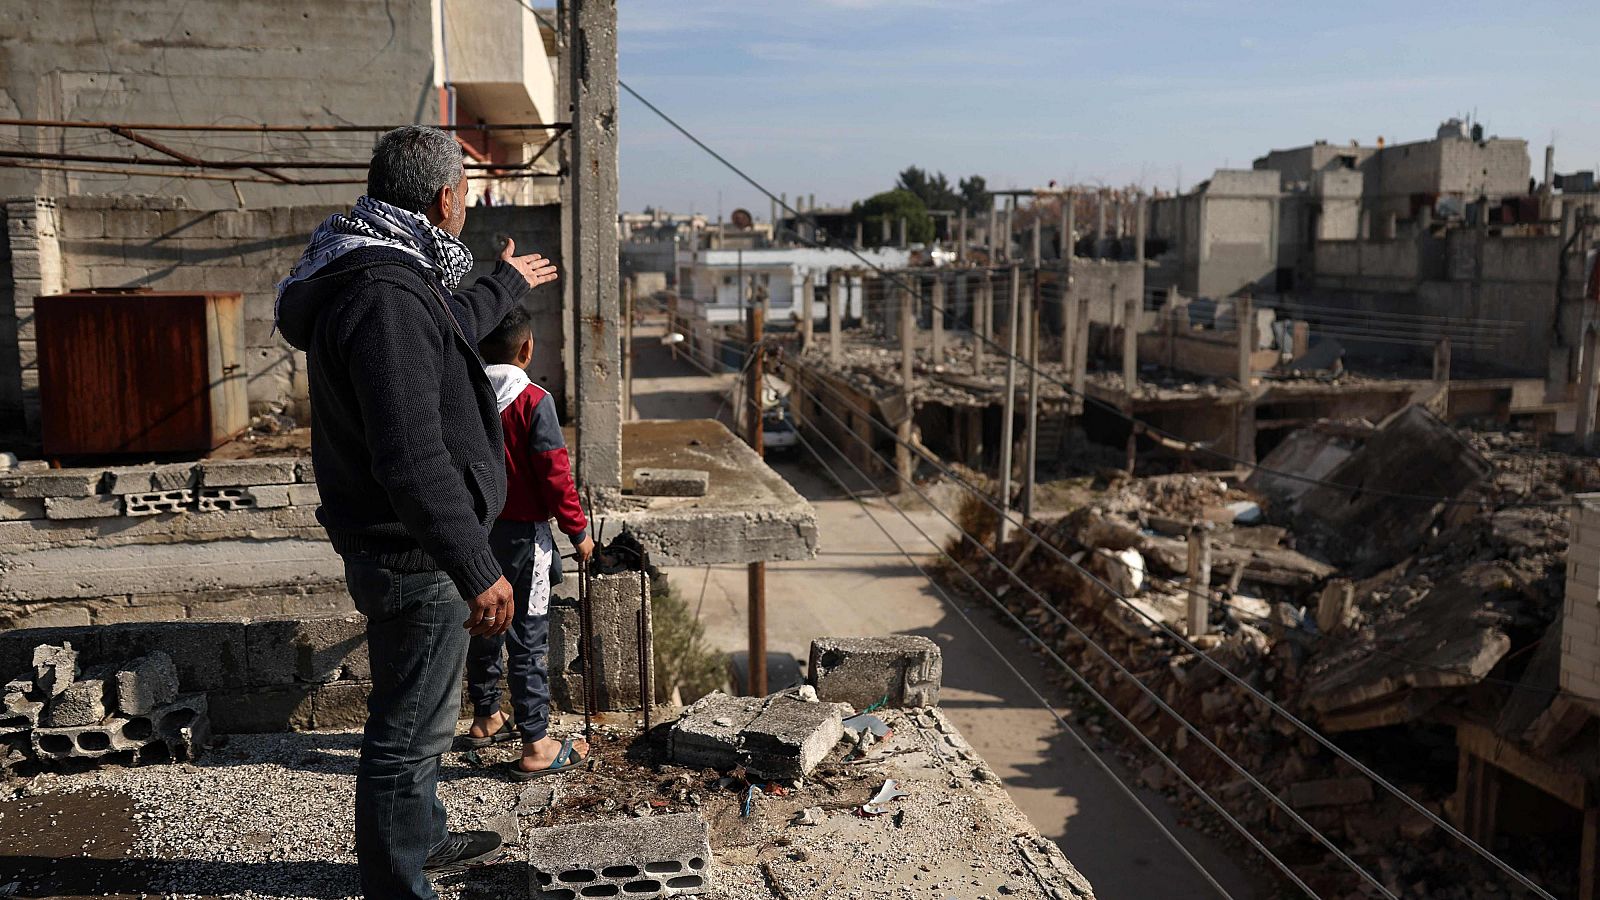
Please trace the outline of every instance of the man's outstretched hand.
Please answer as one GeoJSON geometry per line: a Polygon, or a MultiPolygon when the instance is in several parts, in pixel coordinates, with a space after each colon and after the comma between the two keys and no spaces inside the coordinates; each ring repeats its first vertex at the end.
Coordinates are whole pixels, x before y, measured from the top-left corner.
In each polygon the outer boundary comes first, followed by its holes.
{"type": "Polygon", "coordinates": [[[515,247],[514,239],[507,237],[499,258],[515,267],[523,276],[531,288],[558,280],[558,271],[556,266],[538,253],[519,256],[514,255],[515,247]]]}
{"type": "Polygon", "coordinates": [[[496,636],[504,633],[510,626],[515,607],[513,590],[506,578],[502,577],[487,590],[469,602],[471,614],[464,626],[472,636],[496,636]]]}

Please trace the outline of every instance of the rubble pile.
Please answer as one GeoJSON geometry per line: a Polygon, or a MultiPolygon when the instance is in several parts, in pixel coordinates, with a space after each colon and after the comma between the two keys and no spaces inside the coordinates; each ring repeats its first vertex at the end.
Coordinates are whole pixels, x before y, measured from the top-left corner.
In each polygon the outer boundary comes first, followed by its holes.
{"type": "Polygon", "coordinates": [[[79,672],[78,653],[69,642],[58,645],[41,644],[33,650],[32,668],[4,685],[3,713],[0,717],[0,742],[7,768],[26,761],[52,765],[69,760],[102,760],[128,764],[191,760],[206,748],[210,733],[205,693],[179,695],[179,675],[171,657],[158,650],[119,665],[99,666],[79,672]]]}
{"type": "MultiPolygon", "coordinates": [[[[1321,497],[1327,486],[1197,475],[1128,479],[1104,486],[1087,504],[1058,519],[1029,523],[1040,537],[1087,570],[1089,576],[1022,533],[999,549],[996,556],[1149,688],[1147,694],[970,542],[952,542],[948,550],[1125,715],[1272,849],[1296,862],[1295,872],[1322,896],[1359,896],[1360,882],[1200,738],[1209,740],[1400,895],[1457,898],[1503,896],[1501,877],[1422,816],[1332,754],[1202,656],[1352,751],[1436,814],[1450,817],[1457,751],[1449,727],[1462,719],[1535,721],[1555,693],[1516,691],[1561,612],[1568,523],[1562,507],[1516,505],[1529,499],[1559,499],[1600,479],[1595,461],[1549,452],[1523,454],[1526,440],[1516,435],[1456,433],[1419,410],[1399,413],[1377,429],[1352,422],[1291,435],[1276,470],[1317,458],[1328,481],[1455,498],[1452,502],[1393,501],[1367,494],[1334,506],[1321,497]],[[1206,633],[1191,637],[1194,653],[1164,630],[1185,633],[1190,531],[1198,524],[1209,530],[1212,596],[1206,633]],[[1194,732],[1161,710],[1155,697],[1175,708],[1194,732]],[[1114,598],[1089,575],[1127,596],[1127,603],[1114,598]]],[[[1209,808],[1162,765],[1134,753],[1135,739],[1090,702],[1085,722],[1091,732],[1123,743],[1143,781],[1199,815],[1209,808]]],[[[1530,853],[1518,861],[1554,890],[1575,880],[1575,863],[1530,853]]],[[[965,578],[951,571],[947,583],[958,588],[965,578]]],[[[1217,819],[1211,830],[1233,833],[1217,819]]]]}

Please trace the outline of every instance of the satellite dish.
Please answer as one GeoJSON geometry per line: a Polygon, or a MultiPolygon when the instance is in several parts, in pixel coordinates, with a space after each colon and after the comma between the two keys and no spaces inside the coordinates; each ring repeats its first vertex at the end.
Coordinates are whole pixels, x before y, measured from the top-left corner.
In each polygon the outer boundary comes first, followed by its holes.
{"type": "Polygon", "coordinates": [[[731,222],[734,227],[741,230],[750,229],[753,225],[753,219],[749,211],[742,208],[737,208],[731,214],[731,222]]]}

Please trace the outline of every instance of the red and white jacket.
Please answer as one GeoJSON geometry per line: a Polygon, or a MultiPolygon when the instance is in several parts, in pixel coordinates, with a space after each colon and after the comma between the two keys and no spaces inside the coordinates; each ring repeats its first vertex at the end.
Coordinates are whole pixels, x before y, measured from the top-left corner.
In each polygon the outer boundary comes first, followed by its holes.
{"type": "Polygon", "coordinates": [[[520,522],[543,522],[554,518],[560,530],[576,545],[584,539],[588,523],[581,507],[572,474],[569,457],[551,395],[530,380],[525,371],[513,365],[495,364],[484,368],[496,392],[504,434],[507,497],[499,519],[520,522]]]}

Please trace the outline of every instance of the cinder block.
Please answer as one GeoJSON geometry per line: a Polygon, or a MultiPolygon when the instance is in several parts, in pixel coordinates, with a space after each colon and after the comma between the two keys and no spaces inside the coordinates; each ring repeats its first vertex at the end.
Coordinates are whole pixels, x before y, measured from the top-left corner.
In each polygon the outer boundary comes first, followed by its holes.
{"type": "Polygon", "coordinates": [[[45,502],[43,498],[0,498],[0,521],[15,521],[45,518],[45,502]]]}
{"type": "Polygon", "coordinates": [[[105,471],[98,468],[64,468],[9,477],[6,481],[13,482],[2,491],[8,496],[26,498],[73,497],[88,497],[97,493],[105,471]]]}
{"type": "Polygon", "coordinates": [[[73,727],[99,724],[107,715],[104,679],[96,677],[77,680],[51,699],[46,708],[44,724],[50,727],[73,727]]]}
{"type": "Polygon", "coordinates": [[[195,488],[198,482],[198,468],[192,463],[174,463],[157,466],[152,473],[152,491],[168,491],[195,488]]]}
{"type": "Polygon", "coordinates": [[[766,708],[743,730],[740,757],[747,769],[765,778],[793,780],[807,776],[844,734],[840,707],[830,702],[807,702],[781,694],[766,698],[766,708]]]}
{"type": "Polygon", "coordinates": [[[123,503],[120,497],[109,495],[97,495],[80,497],[48,497],[44,500],[46,517],[55,520],[65,520],[119,517],[123,511],[123,503]]]}
{"type": "Polygon", "coordinates": [[[231,460],[205,460],[198,464],[200,485],[205,488],[294,483],[295,479],[295,458],[231,460]]]}
{"type": "Polygon", "coordinates": [[[685,709],[671,731],[669,749],[671,760],[679,765],[727,770],[738,764],[742,733],[760,712],[764,700],[754,697],[734,697],[719,691],[714,691],[685,709]]]}
{"type": "Polygon", "coordinates": [[[345,677],[361,680],[370,679],[370,664],[367,651],[364,616],[351,615],[308,619],[290,618],[253,619],[246,627],[249,668],[249,683],[256,685],[333,682],[345,677]]]}
{"type": "Polygon", "coordinates": [[[123,740],[145,747],[159,744],[166,759],[180,761],[194,759],[210,745],[211,728],[208,712],[208,699],[205,693],[181,695],[143,715],[130,716],[121,722],[123,740]]]}
{"type": "Polygon", "coordinates": [[[122,495],[150,492],[156,490],[154,483],[155,466],[136,466],[132,467],[115,467],[106,471],[103,486],[107,493],[122,495]]]}
{"type": "Polygon", "coordinates": [[[195,500],[194,491],[187,489],[175,489],[136,494],[129,494],[123,497],[125,515],[135,517],[149,516],[167,513],[185,513],[195,509],[195,500]]]}
{"type": "Polygon", "coordinates": [[[124,664],[117,669],[113,676],[115,708],[122,714],[129,716],[144,715],[173,700],[179,693],[179,682],[177,670],[170,656],[163,651],[154,651],[149,654],[124,664]]]}
{"type": "Polygon", "coordinates": [[[340,681],[320,685],[313,691],[312,706],[312,727],[319,730],[342,728],[357,729],[363,726],[368,716],[367,703],[371,688],[371,681],[340,681]]]}
{"type": "Polygon", "coordinates": [[[210,723],[213,730],[220,734],[265,733],[308,730],[312,727],[315,686],[307,684],[271,687],[212,691],[208,692],[210,723]]]}
{"type": "Polygon", "coordinates": [[[30,735],[31,745],[36,758],[50,762],[73,758],[100,758],[117,753],[136,751],[148,744],[153,738],[141,725],[124,719],[115,719],[101,724],[71,727],[43,727],[35,729],[30,735]]]}
{"type": "Polygon", "coordinates": [[[38,726],[45,704],[41,701],[22,700],[14,703],[8,703],[4,711],[0,711],[0,739],[26,732],[38,726]]]}
{"type": "Polygon", "coordinates": [[[196,508],[201,513],[250,509],[255,507],[255,499],[251,496],[249,487],[228,487],[224,488],[201,488],[198,492],[196,508]]]}
{"type": "Polygon", "coordinates": [[[709,473],[704,470],[664,468],[642,468],[633,470],[634,493],[643,496],[678,497],[696,497],[706,495],[709,484],[709,473]]]}
{"type": "Polygon", "coordinates": [[[308,458],[302,458],[296,461],[296,480],[303,483],[315,483],[316,479],[315,470],[312,461],[308,458]]]}
{"type": "Polygon", "coordinates": [[[35,688],[46,698],[52,698],[66,690],[77,679],[78,667],[78,653],[71,643],[65,642],[59,645],[42,644],[34,647],[31,655],[35,688]]]}
{"type": "Polygon", "coordinates": [[[320,506],[320,494],[315,482],[290,485],[287,489],[290,504],[296,506],[320,506]]]}
{"type": "Polygon", "coordinates": [[[533,829],[525,836],[534,896],[556,900],[575,900],[580,897],[658,898],[706,894],[714,890],[713,868],[706,823],[695,813],[608,820],[533,829]]]}
{"type": "Polygon", "coordinates": [[[291,485],[262,485],[247,488],[256,508],[268,509],[286,507],[291,505],[290,498],[291,485]]]}
{"type": "Polygon", "coordinates": [[[810,679],[822,700],[851,703],[857,710],[864,710],[880,703],[893,707],[937,706],[942,673],[942,655],[938,646],[925,636],[893,635],[873,638],[820,638],[812,642],[809,661],[810,679]]]}
{"type": "Polygon", "coordinates": [[[181,688],[186,691],[208,691],[241,687],[248,684],[246,621],[242,619],[191,620],[182,621],[135,623],[96,627],[98,646],[95,652],[96,659],[112,662],[130,659],[157,651],[166,652],[177,668],[181,688]]]}

